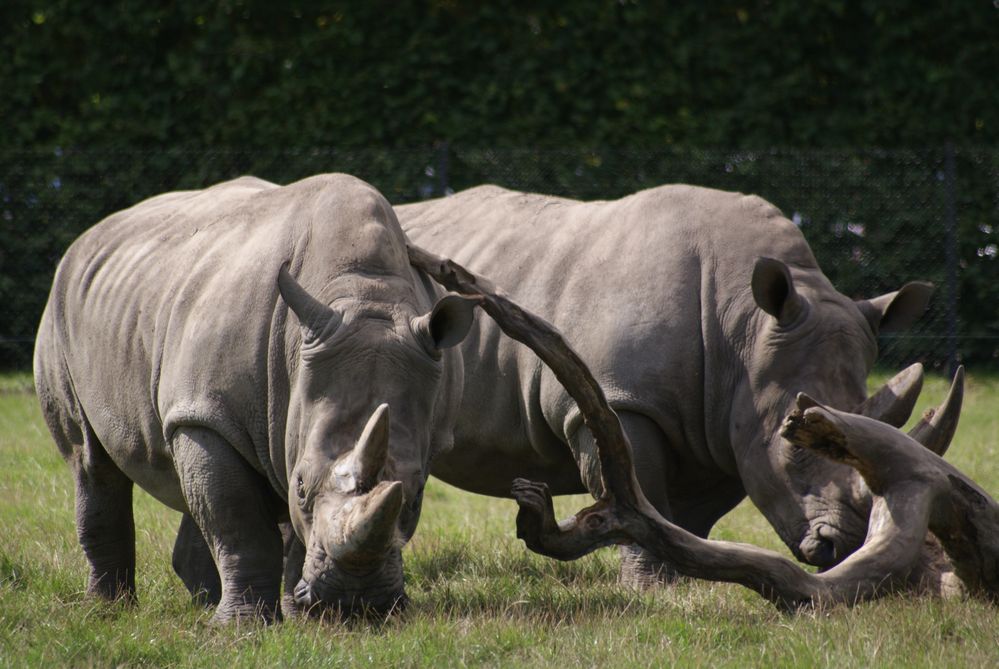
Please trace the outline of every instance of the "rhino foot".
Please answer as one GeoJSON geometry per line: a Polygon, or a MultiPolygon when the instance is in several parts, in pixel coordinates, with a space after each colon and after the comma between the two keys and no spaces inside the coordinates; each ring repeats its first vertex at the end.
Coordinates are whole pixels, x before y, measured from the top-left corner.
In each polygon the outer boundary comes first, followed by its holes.
{"type": "Polygon", "coordinates": [[[961,597],[967,594],[967,588],[955,572],[955,568],[936,536],[929,532],[926,537],[918,558],[907,578],[910,588],[916,593],[945,598],[954,598],[961,597]]]}
{"type": "Polygon", "coordinates": [[[242,598],[236,603],[220,603],[210,621],[212,626],[221,626],[229,624],[233,621],[266,624],[282,621],[282,614],[276,598],[261,598],[253,594],[242,598]]]}
{"type": "Polygon", "coordinates": [[[619,581],[624,586],[642,591],[675,583],[681,575],[668,564],[658,559],[637,545],[621,545],[619,549],[621,560],[621,566],[619,581]]]}

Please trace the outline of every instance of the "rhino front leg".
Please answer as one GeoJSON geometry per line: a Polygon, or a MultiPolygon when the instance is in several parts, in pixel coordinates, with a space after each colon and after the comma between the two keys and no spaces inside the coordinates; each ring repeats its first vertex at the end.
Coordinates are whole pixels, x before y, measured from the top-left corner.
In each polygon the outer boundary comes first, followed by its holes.
{"type": "MultiPolygon", "coordinates": [[[[200,530],[190,515],[183,514],[173,552],[172,563],[173,568],[191,594],[196,605],[215,606],[220,602],[222,586],[212,554],[200,530]]],[[[282,521],[279,526],[284,547],[284,570],[281,609],[284,618],[292,617],[300,612],[294,598],[294,587],[301,579],[306,549],[295,534],[290,521],[282,521]]]]}
{"type": "MultiPolygon", "coordinates": [[[[632,446],[635,469],[639,483],[645,496],[661,515],[668,520],[673,520],[666,483],[668,478],[667,443],[666,437],[656,423],[646,416],[633,412],[623,411],[618,413],[623,429],[632,446]]],[[[654,557],[647,551],[636,545],[624,545],[619,548],[621,559],[620,582],[630,587],[644,589],[675,581],[678,575],[668,564],[654,557]]],[[[584,483],[594,497],[599,497],[602,492],[599,463],[595,444],[591,432],[581,426],[574,436],[573,447],[584,483]]]]}
{"type": "Polygon", "coordinates": [[[281,603],[282,614],[286,617],[293,617],[302,612],[295,600],[294,591],[296,585],[301,581],[306,553],[305,545],[299,540],[290,521],[283,521],[280,526],[284,547],[284,560],[283,593],[281,603]]]}
{"type": "Polygon", "coordinates": [[[76,487],[76,523],[79,540],[90,566],[87,592],[108,600],[135,600],[135,536],[132,500],[133,482],[115,465],[89,428],[82,447],[74,449],[73,465],[76,487]]]}
{"type": "Polygon", "coordinates": [[[205,428],[186,427],[177,429],[171,441],[175,465],[190,515],[200,530],[217,567],[221,584],[221,595],[214,622],[226,622],[235,618],[260,618],[269,622],[281,617],[278,606],[282,564],[282,539],[278,529],[277,502],[266,481],[218,434],[205,428]]]}
{"type": "Polygon", "coordinates": [[[212,554],[200,530],[192,517],[188,514],[183,514],[172,554],[172,567],[191,594],[195,603],[206,606],[216,606],[221,599],[222,585],[212,554]]]}

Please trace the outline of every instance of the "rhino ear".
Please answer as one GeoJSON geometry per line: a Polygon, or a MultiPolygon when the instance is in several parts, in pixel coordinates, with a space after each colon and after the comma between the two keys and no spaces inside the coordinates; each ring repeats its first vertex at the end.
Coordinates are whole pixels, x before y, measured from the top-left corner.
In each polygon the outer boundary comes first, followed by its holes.
{"type": "Polygon", "coordinates": [[[302,330],[303,342],[307,344],[329,335],[339,325],[341,318],[337,312],[327,305],[315,299],[289,274],[286,263],[279,270],[277,283],[281,298],[295,314],[299,321],[302,330]]]}
{"type": "Polygon", "coordinates": [[[857,301],[857,305],[875,334],[882,332],[893,332],[907,329],[924,313],[934,289],[933,284],[925,282],[911,282],[904,285],[900,290],[867,300],[857,301]]]}
{"type": "Polygon", "coordinates": [[[796,292],[790,272],[786,264],[773,258],[761,257],[756,261],[751,283],[754,300],[761,309],[777,319],[779,325],[786,326],[793,324],[800,316],[805,308],[805,302],[796,292]]]}
{"type": "Polygon", "coordinates": [[[433,353],[454,346],[462,341],[468,333],[474,318],[474,308],[481,303],[479,299],[466,297],[451,292],[438,300],[431,312],[413,319],[413,329],[433,353]]]}

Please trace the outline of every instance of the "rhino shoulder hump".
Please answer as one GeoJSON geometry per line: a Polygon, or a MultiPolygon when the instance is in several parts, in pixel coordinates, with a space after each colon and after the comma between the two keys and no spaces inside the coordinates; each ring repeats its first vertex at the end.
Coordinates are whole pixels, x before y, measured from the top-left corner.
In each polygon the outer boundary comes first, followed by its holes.
{"type": "Polygon", "coordinates": [[[338,220],[344,215],[360,215],[373,217],[380,221],[395,221],[395,215],[389,203],[381,193],[368,183],[351,175],[339,173],[328,173],[309,177],[286,187],[297,197],[304,195],[311,200],[318,220],[338,220]]]}
{"type": "Polygon", "coordinates": [[[472,198],[489,197],[511,194],[516,192],[495,184],[484,184],[467,189],[461,192],[460,195],[472,198]]]}

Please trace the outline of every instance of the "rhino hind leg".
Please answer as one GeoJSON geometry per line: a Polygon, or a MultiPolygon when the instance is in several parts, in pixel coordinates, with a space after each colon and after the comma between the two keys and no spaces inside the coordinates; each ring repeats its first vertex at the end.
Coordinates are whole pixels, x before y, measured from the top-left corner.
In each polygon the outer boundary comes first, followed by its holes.
{"type": "Polygon", "coordinates": [[[172,565],[175,572],[181,579],[196,604],[207,607],[218,605],[221,599],[222,589],[221,581],[211,552],[200,530],[192,517],[188,514],[183,514],[172,554],[172,565]]]}
{"type": "Polygon", "coordinates": [[[63,362],[64,356],[50,337],[45,335],[48,316],[47,310],[38,334],[35,365],[35,386],[43,417],[59,451],[72,470],[75,486],[75,510],[78,539],[89,564],[87,593],[109,600],[135,601],[135,536],[132,503],[133,484],[115,464],[94,432],[83,411],[63,362]]]}
{"type": "Polygon", "coordinates": [[[135,601],[135,536],[132,499],[133,483],[114,463],[87,424],[81,431],[82,441],[73,446],[74,455],[71,459],[76,485],[76,522],[78,537],[90,567],[87,592],[107,600],[135,601]]]}
{"type": "Polygon", "coordinates": [[[263,477],[251,468],[235,449],[214,431],[199,427],[183,427],[176,430],[171,441],[175,465],[190,515],[198,527],[218,569],[221,588],[219,603],[213,621],[220,624],[234,619],[260,619],[268,623],[281,617],[278,606],[282,566],[282,541],[278,526],[280,503],[263,477]]]}

